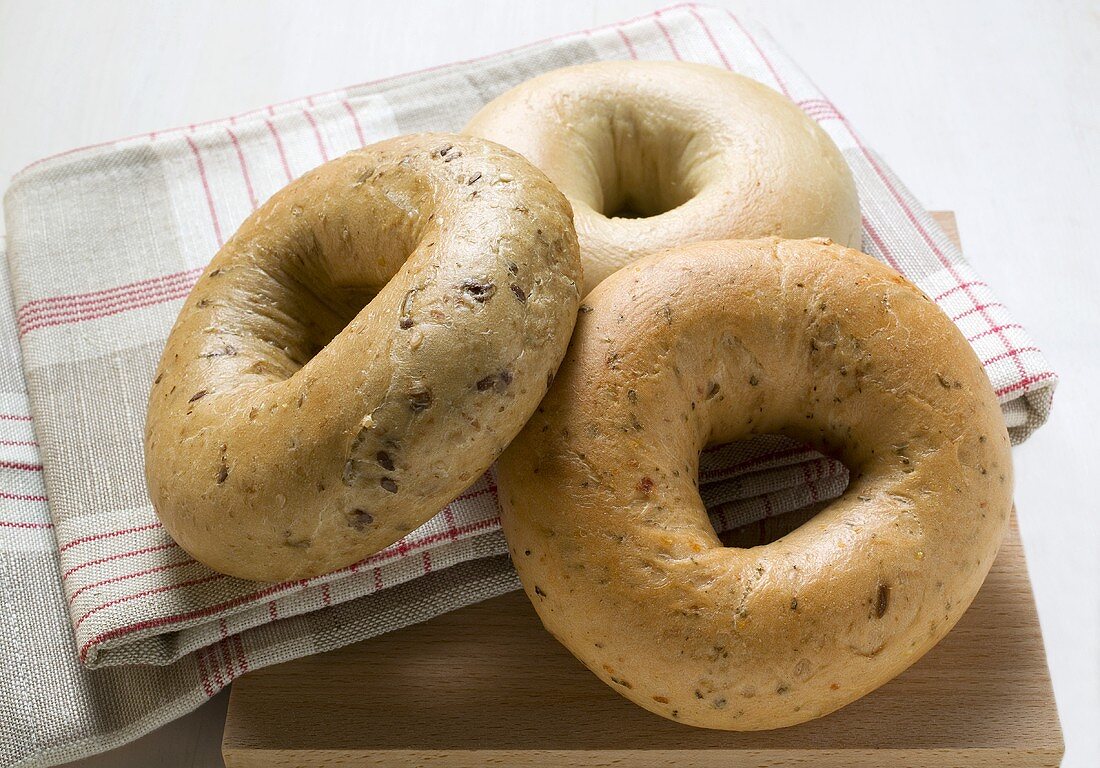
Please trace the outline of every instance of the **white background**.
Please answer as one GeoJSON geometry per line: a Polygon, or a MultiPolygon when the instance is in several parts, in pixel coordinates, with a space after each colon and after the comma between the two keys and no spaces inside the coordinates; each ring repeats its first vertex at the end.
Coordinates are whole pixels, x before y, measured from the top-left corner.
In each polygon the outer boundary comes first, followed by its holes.
{"type": "MultiPolygon", "coordinates": [[[[1100,311],[1095,293],[1100,277],[1094,229],[1100,210],[1100,4],[1093,0],[1054,2],[863,0],[775,0],[727,4],[762,21],[929,208],[957,210],[966,256],[1032,333],[1062,376],[1052,420],[1016,452],[1018,510],[1067,745],[1066,767],[1100,766],[1100,504],[1094,484],[1100,471],[1094,441],[1100,422],[1094,383],[1100,381],[1100,311]]],[[[549,36],[645,13],[664,4],[653,0],[441,3],[412,0],[324,2],[77,2],[0,0],[0,190],[15,171],[39,157],[81,145],[218,117],[316,92],[495,51],[549,36]]],[[[218,750],[225,695],[138,743],[83,765],[220,765],[218,750]]]]}

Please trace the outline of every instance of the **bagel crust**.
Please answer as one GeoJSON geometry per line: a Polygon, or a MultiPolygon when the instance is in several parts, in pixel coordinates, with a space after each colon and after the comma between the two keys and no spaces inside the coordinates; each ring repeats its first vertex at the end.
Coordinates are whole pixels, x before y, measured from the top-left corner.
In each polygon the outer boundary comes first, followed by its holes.
{"type": "Polygon", "coordinates": [[[642,259],[612,276],[585,299],[569,352],[547,397],[497,465],[504,532],[525,590],[548,630],[614,690],[656,714],[695,726],[753,731],[793,725],[834,711],[898,675],[943,637],[971,603],[997,552],[1012,504],[1012,473],[1008,434],[986,373],[959,330],[925,295],[895,272],[862,253],[821,240],[700,243],[642,259]],[[725,548],[716,536],[698,492],[698,455],[704,447],[767,433],[787,434],[845,462],[852,474],[848,490],[801,527],[774,542],[747,549],[725,548]]]}
{"type": "Polygon", "coordinates": [[[479,138],[445,134],[422,134],[385,141],[330,161],[287,186],[256,211],[221,249],[192,290],[168,339],[150,396],[146,432],[146,472],[150,496],[164,525],[179,544],[198,560],[223,573],[263,581],[308,577],[350,565],[394,542],[426,521],[485,472],[535,409],[564,354],[579,304],[580,264],[569,204],[545,176],[516,153],[479,138]]]}
{"type": "Polygon", "coordinates": [[[839,149],[819,126],[788,99],[756,81],[722,69],[684,62],[633,61],[592,63],[555,70],[518,85],[480,109],[464,130],[516,149],[544,171],[567,196],[574,208],[586,279],[585,294],[615,270],[645,254],[698,241],[776,236],[789,238],[826,237],[845,245],[859,248],[861,235],[858,197],[852,175],[839,149]]]}

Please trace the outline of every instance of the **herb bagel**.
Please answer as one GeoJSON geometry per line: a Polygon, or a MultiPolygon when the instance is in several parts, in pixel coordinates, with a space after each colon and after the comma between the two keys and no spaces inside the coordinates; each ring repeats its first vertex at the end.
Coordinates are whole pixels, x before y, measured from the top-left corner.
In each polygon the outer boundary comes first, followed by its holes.
{"type": "Polygon", "coordinates": [[[145,440],[147,486],[158,515],[175,540],[197,559],[225,574],[265,581],[309,577],[351,564],[396,541],[431,517],[481,475],[524,424],[541,399],[565,351],[576,316],[581,271],[569,204],[545,176],[514,152],[482,139],[448,134],[421,134],[384,141],[329,162],[287,186],[256,211],[216,255],[187,298],[167,341],[150,396],[145,440]]]}
{"type": "Polygon", "coordinates": [[[664,717],[708,729],[753,730],[792,725],[833,711],[893,678],[938,642],[965,612],[994,560],[1012,506],[1012,469],[1007,430],[987,374],[964,337],[947,316],[911,283],[867,255],[823,240],[787,241],[774,239],[699,243],[644,258],[612,275],[585,299],[569,352],[547,397],[497,465],[503,527],[524,588],[546,627],[601,679],[623,696],[664,717]],[[700,450],[759,434],[785,434],[845,462],[852,476],[846,491],[805,524],[774,542],[746,549],[723,547],[697,491],[700,450]]]}

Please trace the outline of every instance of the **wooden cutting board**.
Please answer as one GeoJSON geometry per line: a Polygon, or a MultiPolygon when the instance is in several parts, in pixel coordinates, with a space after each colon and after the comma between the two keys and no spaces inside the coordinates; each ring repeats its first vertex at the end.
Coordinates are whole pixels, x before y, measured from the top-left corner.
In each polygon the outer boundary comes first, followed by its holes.
{"type": "MultiPolygon", "coordinates": [[[[743,734],[701,730],[664,720],[630,703],[599,681],[544,631],[522,591],[446,614],[424,623],[327,653],[251,672],[233,683],[223,740],[223,756],[228,767],[297,766],[429,765],[436,766],[801,766],[858,768],[862,766],[1058,766],[1063,747],[1038,621],[1015,519],[988,579],[974,603],[947,638],[899,678],[836,713],[810,723],[775,731],[743,734]]],[[[939,220],[954,234],[954,217],[940,213],[939,220]]]]}

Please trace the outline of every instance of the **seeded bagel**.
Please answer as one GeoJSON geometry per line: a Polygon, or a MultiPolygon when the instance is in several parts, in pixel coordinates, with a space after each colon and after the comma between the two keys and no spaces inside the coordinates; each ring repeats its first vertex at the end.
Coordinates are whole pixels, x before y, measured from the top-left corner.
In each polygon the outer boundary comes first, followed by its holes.
{"type": "Polygon", "coordinates": [[[211,262],[187,299],[167,342],[150,395],[146,433],[146,473],[150,496],[164,526],[188,553],[222,573],[263,581],[308,577],[352,564],[396,541],[434,515],[485,471],[535,410],[565,351],[579,304],[580,263],[569,204],[544,175],[514,152],[475,137],[423,133],[381,142],[327,163],[287,186],[249,217],[211,262]]]}
{"type": "Polygon", "coordinates": [[[561,68],[524,82],[490,102],[473,117],[464,131],[514,148],[543,170],[570,200],[574,208],[586,279],[586,293],[613,271],[647,253],[704,240],[774,236],[797,238],[822,236],[855,248],[861,244],[860,209],[853,179],[844,157],[826,133],[790,100],[752,79],[710,66],[682,62],[614,61],[561,68]]]}
{"type": "Polygon", "coordinates": [[[826,241],[705,242],[645,258],[614,274],[585,299],[569,352],[545,401],[497,464],[503,528],[524,588],[546,627],[603,681],[630,700],[667,718],[702,727],[745,731],[788,726],[829,713],[893,678],[938,642],[966,610],[994,560],[1013,501],[1009,438],[992,387],[977,357],[951,320],[910,282],[866,255],[826,241]],[[772,543],[747,549],[725,548],[716,536],[698,492],[698,456],[702,448],[767,433],[787,434],[845,462],[852,474],[848,490],[804,525],[772,543]]]}

